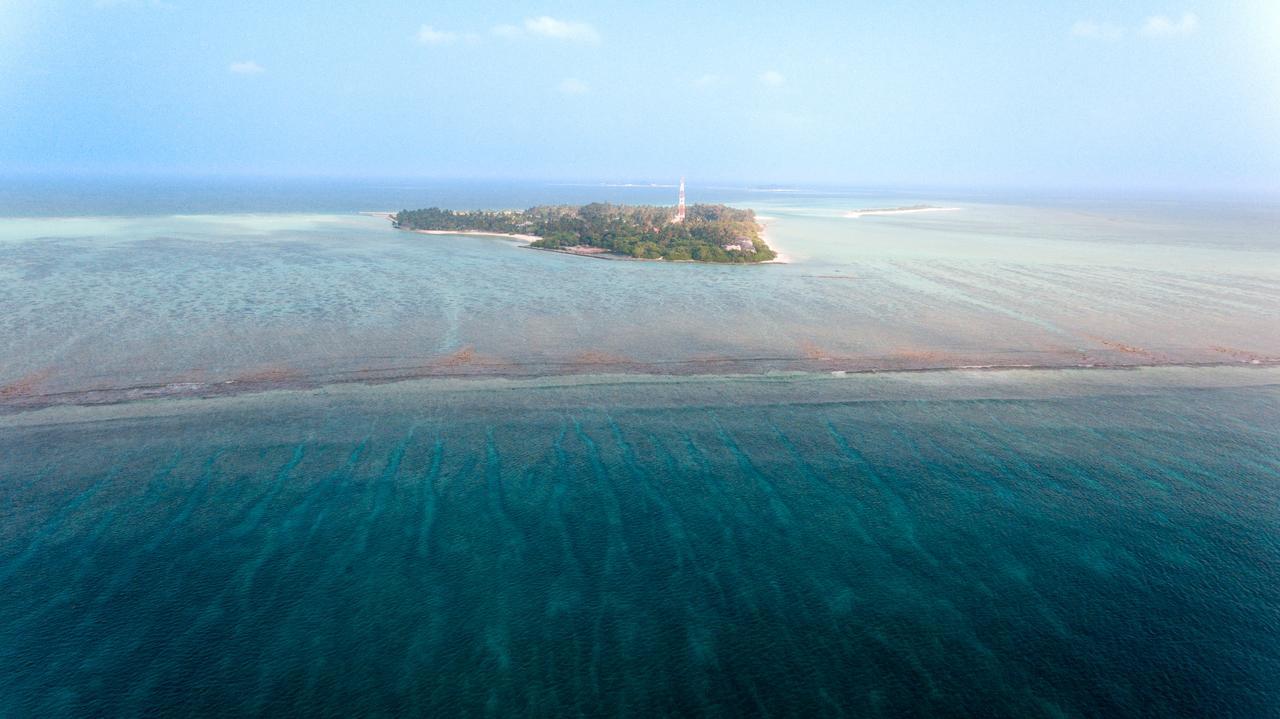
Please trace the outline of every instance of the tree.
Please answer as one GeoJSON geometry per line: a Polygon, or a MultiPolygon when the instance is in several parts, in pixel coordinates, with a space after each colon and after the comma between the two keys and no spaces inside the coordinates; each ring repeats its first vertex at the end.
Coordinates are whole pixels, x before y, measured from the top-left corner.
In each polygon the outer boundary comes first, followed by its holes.
{"type": "Polygon", "coordinates": [[[613,205],[608,203],[592,203],[581,207],[559,205],[534,207],[523,211],[454,211],[435,207],[418,210],[402,210],[392,218],[396,226],[405,229],[526,233],[540,236],[533,246],[552,249],[581,245],[600,248],[613,253],[647,259],[692,260],[707,262],[755,262],[773,259],[776,255],[760,238],[754,212],[721,205],[694,205],[689,208],[684,223],[671,223],[672,211],[670,207],[613,205]],[[743,238],[749,239],[756,250],[749,252],[724,250],[722,246],[739,242],[743,238]]]}

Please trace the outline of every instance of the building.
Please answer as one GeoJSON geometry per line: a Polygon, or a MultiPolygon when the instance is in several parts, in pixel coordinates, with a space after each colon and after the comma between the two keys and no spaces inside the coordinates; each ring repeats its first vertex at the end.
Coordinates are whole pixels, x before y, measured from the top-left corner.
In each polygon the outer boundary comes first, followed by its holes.
{"type": "Polygon", "coordinates": [[[681,177],[679,188],[678,204],[676,213],[671,222],[679,223],[684,221],[686,214],[685,183],[684,177],[681,177]]]}

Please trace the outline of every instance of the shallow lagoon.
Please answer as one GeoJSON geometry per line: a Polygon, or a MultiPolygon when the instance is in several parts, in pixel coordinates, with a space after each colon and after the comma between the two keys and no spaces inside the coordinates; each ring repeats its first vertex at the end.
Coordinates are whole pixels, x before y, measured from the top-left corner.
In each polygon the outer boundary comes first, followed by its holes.
{"type": "MultiPolygon", "coordinates": [[[[354,214],[223,214],[0,218],[0,394],[7,404],[100,401],[150,394],[191,394],[309,383],[441,375],[539,376],[568,373],[743,373],[956,367],[1271,362],[1280,357],[1280,250],[1270,205],[1016,204],[935,199],[959,211],[847,219],[849,208],[910,204],[912,198],[721,191],[711,199],[755,207],[768,221],[768,237],[793,263],[746,267],[601,261],[536,252],[496,238],[418,235],[394,231],[381,219],[354,214]]],[[[602,193],[617,201],[662,202],[663,189],[549,188],[544,202],[602,193]]],[[[528,202],[530,191],[492,190],[486,205],[528,202]]],[[[387,199],[429,204],[450,198],[424,190],[387,199]]]]}

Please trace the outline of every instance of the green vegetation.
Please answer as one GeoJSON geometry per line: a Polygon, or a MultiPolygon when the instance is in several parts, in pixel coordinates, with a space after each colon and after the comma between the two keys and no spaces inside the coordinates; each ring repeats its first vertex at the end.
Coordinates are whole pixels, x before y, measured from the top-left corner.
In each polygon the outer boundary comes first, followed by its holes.
{"type": "Polygon", "coordinates": [[[673,208],[652,206],[630,206],[593,203],[583,206],[541,206],[522,211],[456,211],[434,208],[399,212],[392,218],[396,227],[409,230],[471,231],[534,235],[541,237],[531,245],[543,249],[599,248],[614,254],[635,258],[730,263],[751,263],[772,260],[777,254],[761,239],[754,212],[720,205],[691,205],[683,222],[672,222],[673,208]]]}

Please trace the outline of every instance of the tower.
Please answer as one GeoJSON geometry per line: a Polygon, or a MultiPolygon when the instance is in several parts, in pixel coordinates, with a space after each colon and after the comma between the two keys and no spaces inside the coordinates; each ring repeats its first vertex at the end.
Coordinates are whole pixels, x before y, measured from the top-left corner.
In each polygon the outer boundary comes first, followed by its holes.
{"type": "Polygon", "coordinates": [[[685,180],[683,175],[680,180],[677,211],[673,221],[677,222],[681,222],[685,219],[686,211],[685,180]]]}

